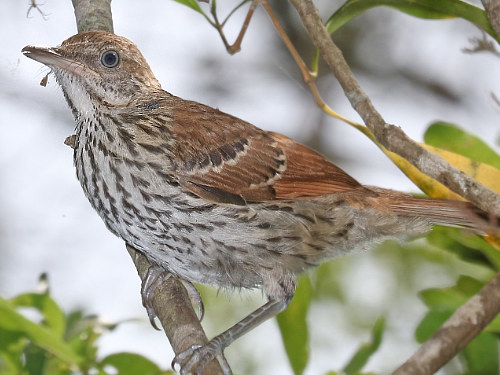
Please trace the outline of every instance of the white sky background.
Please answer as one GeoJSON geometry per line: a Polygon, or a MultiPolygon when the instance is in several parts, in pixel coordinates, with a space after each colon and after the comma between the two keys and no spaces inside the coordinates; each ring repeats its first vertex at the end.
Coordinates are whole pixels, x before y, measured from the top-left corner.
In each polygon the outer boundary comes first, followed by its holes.
{"type": "MultiPolygon", "coordinates": [[[[173,357],[164,336],[149,327],[139,296],[139,279],[122,242],[108,232],[83,195],[72,165],[72,150],[62,143],[73,131],[73,118],[53,77],[45,89],[38,84],[49,69],[21,55],[21,49],[27,44],[56,45],[77,32],[71,2],[62,0],[46,0],[41,9],[49,16],[45,22],[35,8],[26,19],[29,1],[3,1],[0,17],[1,44],[0,63],[0,295],[7,297],[33,289],[41,272],[49,272],[53,296],[68,310],[80,306],[111,321],[140,317],[145,323],[128,324],[103,339],[104,352],[128,350],[145,354],[167,367],[173,357]]],[[[232,57],[227,55],[217,34],[200,15],[172,1],[116,1],[112,3],[115,32],[129,38],[139,46],[164,88],[176,95],[214,106],[269,130],[279,131],[299,140],[306,140],[311,120],[318,121],[318,111],[297,75],[291,77],[282,66],[285,56],[276,53],[276,35],[267,16],[260,9],[251,23],[240,53],[232,57]]],[[[421,140],[427,125],[439,119],[458,124],[479,135],[491,145],[498,145],[500,110],[490,97],[492,91],[500,97],[498,59],[490,54],[463,54],[460,49],[469,46],[468,38],[482,36],[476,28],[464,21],[428,21],[416,19],[387,9],[376,9],[355,22],[371,20],[374,30],[361,39],[360,54],[379,74],[358,76],[362,86],[387,121],[399,125],[413,138],[421,140]],[[404,67],[446,87],[460,98],[459,102],[443,101],[435,95],[398,79],[397,70],[404,67]],[[377,28],[377,16],[390,24],[391,30],[377,28]]],[[[404,190],[418,191],[363,135],[333,119],[327,119],[321,146],[339,160],[338,164],[363,183],[404,190]]],[[[255,373],[291,373],[273,320],[240,341],[237,351],[264,361],[255,373]]],[[[342,366],[360,341],[347,336],[342,340],[333,334],[335,355],[325,350],[313,352],[314,367],[309,368],[310,375],[342,366]]],[[[337,111],[353,119],[359,120],[331,78],[321,84],[324,93],[337,111]]],[[[367,300],[384,291],[384,275],[367,265],[374,281],[367,300]]],[[[333,305],[314,308],[319,318],[342,320],[335,313],[333,305]]],[[[370,370],[385,369],[383,360],[374,361],[370,370]]],[[[229,40],[233,40],[239,24],[228,29],[229,40]]],[[[415,347],[408,343],[402,350],[409,355],[415,347]]],[[[240,303],[240,297],[232,297],[234,303],[240,303]]]]}

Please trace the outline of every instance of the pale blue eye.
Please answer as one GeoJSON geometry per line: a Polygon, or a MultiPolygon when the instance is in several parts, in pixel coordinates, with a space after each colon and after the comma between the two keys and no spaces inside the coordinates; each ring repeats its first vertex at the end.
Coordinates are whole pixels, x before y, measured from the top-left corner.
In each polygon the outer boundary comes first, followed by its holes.
{"type": "Polygon", "coordinates": [[[119,56],[117,52],[113,50],[111,50],[104,52],[101,56],[101,62],[104,66],[108,68],[112,68],[118,65],[119,61],[119,56]]]}

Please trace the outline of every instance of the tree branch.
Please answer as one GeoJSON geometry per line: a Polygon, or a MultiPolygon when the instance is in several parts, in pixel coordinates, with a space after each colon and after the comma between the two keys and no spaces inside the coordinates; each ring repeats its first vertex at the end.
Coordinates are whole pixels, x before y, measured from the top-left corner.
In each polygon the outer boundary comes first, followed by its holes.
{"type": "Polygon", "coordinates": [[[387,123],[377,111],[366,94],[362,90],[346,62],[339,48],[335,45],[323,24],[318,11],[311,0],[289,0],[297,10],[300,17],[315,45],[319,49],[322,56],[341,85],[352,106],[358,113],[379,142],[387,149],[403,157],[422,172],[438,181],[485,211],[500,215],[500,195],[481,184],[477,181],[446,162],[440,157],[423,148],[406,135],[401,128],[387,123]]]}
{"type": "Polygon", "coordinates": [[[417,352],[395,371],[392,375],[418,375],[433,374],[446,363],[450,360],[461,350],[494,319],[500,311],[500,273],[499,273],[464,305],[455,311],[455,312],[431,338],[421,345],[417,352]]]}
{"type": "MultiPolygon", "coordinates": [[[[193,345],[202,345],[209,342],[194,310],[188,294],[183,284],[174,277],[170,277],[163,281],[161,285],[155,288],[151,299],[153,308],[162,325],[175,353],[179,354],[193,345]]],[[[110,4],[112,0],[72,0],[74,7],[78,33],[97,30],[102,31],[113,32],[113,23],[110,4]]],[[[127,249],[136,267],[141,280],[145,278],[148,270],[151,265],[145,256],[134,248],[127,245],[127,249]]],[[[214,359],[205,366],[202,374],[223,374],[222,370],[218,361],[214,359]]]]}
{"type": "Polygon", "coordinates": [[[500,36],[500,1],[498,0],[482,0],[482,3],[485,9],[488,18],[492,26],[496,33],[496,34],[500,36]]]}
{"type": "Polygon", "coordinates": [[[78,33],[81,33],[89,31],[105,31],[113,33],[113,23],[111,9],[111,0],[72,0],[77,26],[78,33]]]}
{"type": "MultiPolygon", "coordinates": [[[[201,345],[206,344],[208,340],[197,316],[185,287],[176,277],[168,277],[160,286],[155,289],[151,300],[153,308],[164,329],[167,336],[175,353],[178,354],[189,348],[193,345],[201,345]]],[[[127,249],[137,269],[140,278],[143,282],[151,265],[144,255],[131,246],[127,245],[127,249]]],[[[203,374],[222,374],[221,367],[215,358],[204,367],[203,374]]]]}

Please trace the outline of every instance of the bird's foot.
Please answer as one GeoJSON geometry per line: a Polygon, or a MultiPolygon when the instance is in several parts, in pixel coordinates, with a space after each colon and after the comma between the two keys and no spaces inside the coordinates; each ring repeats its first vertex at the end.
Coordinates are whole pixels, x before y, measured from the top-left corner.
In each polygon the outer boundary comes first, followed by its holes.
{"type": "Polygon", "coordinates": [[[172,362],[172,367],[175,371],[178,366],[180,375],[201,375],[204,368],[212,359],[217,358],[224,375],[232,375],[232,371],[229,365],[223,355],[223,340],[220,340],[216,337],[204,345],[194,345],[175,356],[172,362]]]}
{"type": "MultiPolygon", "coordinates": [[[[146,276],[142,283],[141,290],[142,301],[143,305],[146,309],[151,324],[155,329],[160,330],[155,319],[157,315],[154,310],[152,302],[152,298],[156,289],[165,281],[169,279],[172,275],[172,274],[161,267],[156,265],[149,266],[149,268],[146,276]]],[[[200,294],[194,285],[190,282],[185,280],[179,279],[183,284],[187,291],[192,304],[196,309],[199,320],[203,319],[204,311],[204,305],[200,294]]]]}

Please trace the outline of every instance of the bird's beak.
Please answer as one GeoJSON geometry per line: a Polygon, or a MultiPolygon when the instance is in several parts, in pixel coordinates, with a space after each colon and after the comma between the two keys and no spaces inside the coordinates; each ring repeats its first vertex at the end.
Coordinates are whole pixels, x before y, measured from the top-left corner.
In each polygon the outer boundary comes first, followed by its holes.
{"type": "Polygon", "coordinates": [[[60,49],[52,47],[28,46],[23,48],[21,52],[27,57],[44,64],[50,67],[57,67],[69,72],[76,73],[74,74],[81,75],[82,70],[88,70],[85,65],[73,59],[66,57],[62,54],[60,49]]]}

